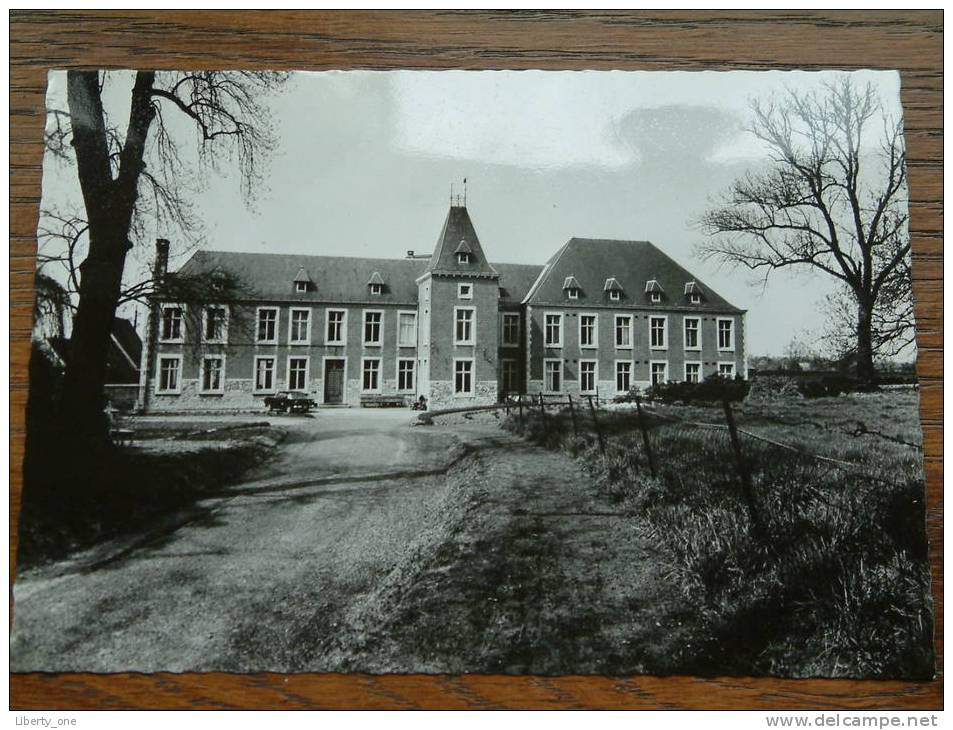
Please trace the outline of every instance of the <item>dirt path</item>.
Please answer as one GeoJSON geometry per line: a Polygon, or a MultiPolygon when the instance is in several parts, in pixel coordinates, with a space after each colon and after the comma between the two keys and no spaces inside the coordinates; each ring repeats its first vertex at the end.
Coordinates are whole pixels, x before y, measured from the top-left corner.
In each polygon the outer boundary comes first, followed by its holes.
{"type": "Polygon", "coordinates": [[[640,545],[613,506],[599,497],[589,480],[568,457],[529,446],[489,424],[420,430],[393,416],[353,421],[343,417],[300,427],[290,436],[270,470],[231,490],[206,516],[95,570],[38,572],[18,578],[11,655],[12,671],[165,671],[576,672],[633,672],[660,666],[672,627],[655,624],[663,594],[640,545]]]}
{"type": "Polygon", "coordinates": [[[579,464],[564,454],[546,451],[501,433],[494,447],[479,451],[451,474],[458,520],[441,540],[426,543],[348,614],[345,627],[321,647],[329,666],[338,671],[400,672],[412,667],[421,672],[460,673],[603,674],[662,673],[674,671],[683,657],[686,634],[681,622],[682,602],[653,571],[653,562],[631,528],[631,519],[598,492],[579,464]]]}

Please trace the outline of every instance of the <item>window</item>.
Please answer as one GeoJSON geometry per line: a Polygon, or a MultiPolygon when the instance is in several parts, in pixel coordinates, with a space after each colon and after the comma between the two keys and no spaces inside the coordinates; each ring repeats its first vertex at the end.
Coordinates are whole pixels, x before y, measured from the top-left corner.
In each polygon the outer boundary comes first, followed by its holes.
{"type": "Polygon", "coordinates": [[[459,252],[457,255],[458,264],[468,264],[470,261],[470,254],[466,252],[459,252]]]}
{"type": "Polygon", "coordinates": [[[593,314],[581,314],[579,320],[579,344],[581,348],[593,348],[597,347],[598,338],[597,331],[597,315],[593,314]]]}
{"type": "Polygon", "coordinates": [[[562,372],[562,360],[544,360],[545,372],[545,391],[550,392],[557,393],[561,391],[562,372]]]}
{"type": "Polygon", "coordinates": [[[667,346],[667,333],[666,331],[667,317],[650,317],[650,346],[654,349],[665,349],[667,346]]]}
{"type": "Polygon", "coordinates": [[[734,363],[728,362],[718,362],[718,374],[723,377],[728,378],[733,378],[735,373],[734,363]]]}
{"type": "Polygon", "coordinates": [[[520,384],[518,364],[517,360],[511,359],[502,359],[502,385],[504,393],[520,393],[520,384]]]}
{"type": "Polygon", "coordinates": [[[376,392],[380,390],[380,359],[376,358],[366,358],[362,360],[362,391],[369,392],[376,392]]]}
{"type": "Polygon", "coordinates": [[[460,395],[473,395],[473,360],[454,360],[454,393],[460,395]]]}
{"type": "Polygon", "coordinates": [[[581,360],[579,364],[580,368],[579,373],[579,387],[581,393],[588,394],[596,392],[597,366],[597,361],[581,360]]]}
{"type": "Polygon", "coordinates": [[[657,303],[661,302],[661,294],[658,292],[652,292],[650,295],[650,299],[652,303],[657,303]]]}
{"type": "Polygon", "coordinates": [[[416,312],[400,312],[398,315],[398,346],[403,347],[416,347],[417,341],[416,312]]]}
{"type": "Polygon", "coordinates": [[[567,291],[567,295],[569,299],[574,300],[578,300],[579,296],[579,290],[576,288],[568,288],[567,291]]]}
{"type": "Polygon", "coordinates": [[[684,318],[684,349],[689,350],[701,350],[699,334],[700,328],[700,320],[697,318],[684,318]]]}
{"type": "Polygon", "coordinates": [[[309,359],[306,357],[290,357],[288,360],[288,389],[291,390],[303,391],[307,390],[308,380],[308,365],[309,359]]]}
{"type": "Polygon", "coordinates": [[[275,358],[271,357],[256,357],[255,362],[255,391],[260,392],[273,392],[275,388],[274,380],[275,366],[275,358]]]}
{"type": "Polygon", "coordinates": [[[183,309],[180,305],[163,305],[160,332],[160,340],[166,342],[182,342],[184,338],[183,309]]]}
{"type": "Polygon", "coordinates": [[[460,345],[474,345],[474,309],[467,307],[455,307],[455,344],[460,345]]]}
{"type": "Polygon", "coordinates": [[[203,393],[220,393],[224,392],[224,357],[220,356],[205,356],[202,361],[201,384],[201,389],[203,393]]]}
{"type": "Polygon", "coordinates": [[[378,346],[382,345],[382,323],[383,313],[379,311],[364,311],[364,336],[363,341],[365,345],[378,346]]]}
{"type": "Polygon", "coordinates": [[[162,393],[179,393],[181,388],[181,367],[182,361],[181,356],[159,356],[159,379],[157,385],[157,392],[162,393]]]}
{"type": "Polygon", "coordinates": [[[652,385],[663,384],[667,381],[667,373],[668,363],[663,361],[659,362],[654,361],[650,363],[651,371],[651,381],[652,385]]]}
{"type": "Polygon", "coordinates": [[[632,335],[631,331],[632,325],[632,318],[628,315],[617,315],[615,318],[615,343],[617,348],[632,348],[632,335]]]}
{"type": "Polygon", "coordinates": [[[397,387],[399,391],[414,391],[415,360],[409,359],[399,359],[397,362],[397,387]]]}
{"type": "Polygon", "coordinates": [[[299,293],[303,293],[308,291],[308,283],[304,281],[296,281],[295,284],[295,290],[299,293]]]}
{"type": "Polygon", "coordinates": [[[548,347],[562,347],[562,327],[563,315],[560,313],[546,313],[544,316],[544,344],[548,347]]]}
{"type": "Polygon", "coordinates": [[[621,297],[621,292],[618,290],[610,290],[609,297],[610,301],[620,301],[621,297]]]}
{"type": "Polygon", "coordinates": [[[227,338],[227,325],[228,311],[225,307],[217,306],[211,306],[206,308],[204,313],[203,334],[203,341],[211,343],[224,343],[227,338]]]}
{"type": "Polygon", "coordinates": [[[473,293],[472,284],[466,283],[459,283],[458,286],[458,299],[472,299],[473,293]]]}
{"type": "Polygon", "coordinates": [[[691,304],[698,304],[701,302],[701,298],[699,294],[695,293],[691,293],[689,299],[691,304]]]}
{"type": "Polygon", "coordinates": [[[700,363],[694,362],[685,362],[685,382],[692,383],[696,383],[700,382],[700,363]]]}
{"type": "Polygon", "coordinates": [[[327,312],[327,318],[326,345],[344,345],[346,340],[346,310],[333,310],[329,309],[327,312]]]}
{"type": "Polygon", "coordinates": [[[506,347],[517,347],[520,343],[520,315],[516,313],[503,313],[502,318],[503,326],[502,345],[506,347]]]}
{"type": "Polygon", "coordinates": [[[734,349],[733,336],[733,321],[730,319],[719,318],[717,322],[718,330],[718,349],[724,351],[731,351],[734,349]]]}
{"type": "Polygon", "coordinates": [[[306,344],[310,343],[310,323],[311,309],[298,309],[292,308],[290,311],[289,343],[296,344],[306,344]]]}
{"type": "Polygon", "coordinates": [[[277,324],[278,310],[275,308],[259,308],[257,319],[257,342],[262,343],[277,343],[277,324]]]}
{"type": "Polygon", "coordinates": [[[616,391],[620,393],[629,392],[631,384],[631,375],[632,363],[627,361],[616,361],[616,391]]]}

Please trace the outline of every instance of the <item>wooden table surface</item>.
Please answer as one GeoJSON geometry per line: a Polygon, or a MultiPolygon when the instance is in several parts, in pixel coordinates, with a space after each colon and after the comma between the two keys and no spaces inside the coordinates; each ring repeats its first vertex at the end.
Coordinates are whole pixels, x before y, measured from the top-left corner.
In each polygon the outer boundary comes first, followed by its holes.
{"type": "MultiPolygon", "coordinates": [[[[11,12],[10,180],[11,394],[11,576],[20,497],[37,226],[40,194],[46,72],[52,68],[253,68],[321,70],[338,68],[603,69],[900,69],[908,151],[921,402],[927,471],[928,515],[937,621],[936,646],[942,666],[942,11],[720,12],[370,12],[92,11],[32,12],[11,12]]],[[[11,678],[11,708],[518,708],[942,708],[942,676],[930,682],[746,679],[564,677],[172,674],[19,674],[11,678]]]]}

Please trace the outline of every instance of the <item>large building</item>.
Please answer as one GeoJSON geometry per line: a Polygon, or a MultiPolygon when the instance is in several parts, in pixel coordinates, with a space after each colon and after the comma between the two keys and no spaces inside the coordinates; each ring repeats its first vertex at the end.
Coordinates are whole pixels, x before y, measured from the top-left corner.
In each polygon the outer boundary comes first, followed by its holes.
{"type": "Polygon", "coordinates": [[[265,396],[284,389],[305,392],[320,404],[356,406],[380,396],[402,397],[408,403],[423,394],[433,407],[492,403],[506,393],[568,393],[609,397],[659,381],[696,381],[717,373],[726,376],[745,375],[745,311],[734,307],[650,242],[571,238],[542,266],[490,263],[464,205],[452,204],[432,255],[392,259],[199,251],[175,274],[165,272],[168,243],[158,242],[157,263],[160,276],[188,278],[223,275],[247,293],[224,304],[191,305],[174,301],[155,301],[152,310],[139,399],[147,411],[260,409],[265,396]]]}

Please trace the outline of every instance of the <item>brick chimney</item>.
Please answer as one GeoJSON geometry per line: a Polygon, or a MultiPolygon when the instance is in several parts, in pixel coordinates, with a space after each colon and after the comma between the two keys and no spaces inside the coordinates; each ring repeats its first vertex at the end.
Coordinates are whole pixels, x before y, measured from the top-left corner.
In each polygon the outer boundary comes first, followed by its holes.
{"type": "Polygon", "coordinates": [[[158,238],[156,241],[156,252],[154,266],[154,277],[158,282],[167,274],[169,254],[170,242],[166,239],[158,238]]]}

